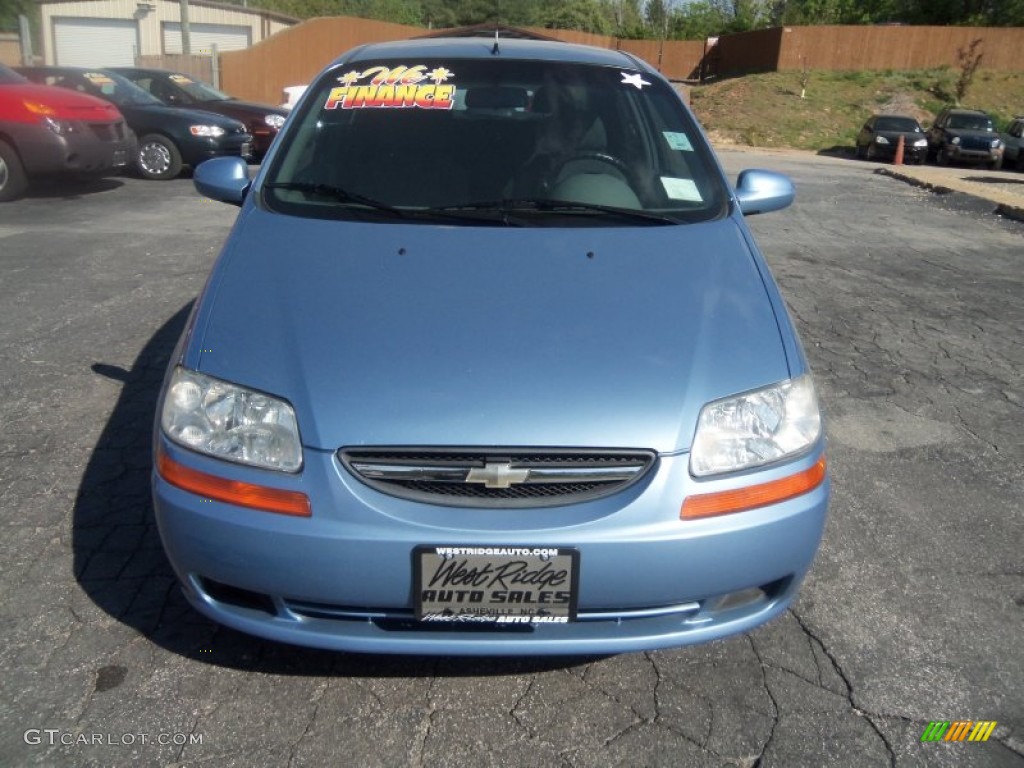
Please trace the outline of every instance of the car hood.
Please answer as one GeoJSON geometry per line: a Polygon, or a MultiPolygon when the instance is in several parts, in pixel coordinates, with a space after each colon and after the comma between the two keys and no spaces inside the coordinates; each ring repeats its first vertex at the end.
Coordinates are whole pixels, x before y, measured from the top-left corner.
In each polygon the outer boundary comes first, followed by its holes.
{"type": "Polygon", "coordinates": [[[287,116],[287,110],[263,104],[243,101],[235,99],[213,102],[205,102],[197,108],[216,111],[221,114],[230,115],[240,120],[260,120],[269,114],[287,116]]]}
{"type": "Polygon", "coordinates": [[[286,398],[295,406],[304,445],[325,450],[354,445],[534,446],[647,448],[665,452],[688,449],[702,403],[785,379],[789,374],[778,325],[762,277],[737,219],[690,225],[617,228],[527,228],[390,225],[298,219],[247,205],[210,279],[185,356],[185,362],[209,374],[286,398]]]}
{"type": "Polygon", "coordinates": [[[55,117],[59,119],[76,120],[97,120],[112,121],[118,119],[122,116],[115,106],[101,99],[67,89],[44,85],[25,83],[17,83],[3,86],[3,94],[8,97],[36,102],[50,107],[56,111],[55,117]]]}
{"type": "Polygon", "coordinates": [[[185,109],[157,104],[148,104],[142,105],[134,104],[121,107],[125,114],[134,113],[157,119],[164,125],[189,125],[198,124],[219,126],[229,132],[245,130],[245,126],[235,119],[211,112],[193,109],[185,109]]]}
{"type": "Polygon", "coordinates": [[[904,139],[905,144],[912,145],[916,141],[926,138],[925,134],[912,131],[894,131],[883,130],[876,131],[876,135],[882,136],[893,143],[897,143],[901,135],[904,139]]]}
{"type": "Polygon", "coordinates": [[[947,129],[945,133],[947,140],[957,137],[962,138],[968,138],[982,140],[989,140],[999,138],[999,134],[991,131],[963,129],[947,129]]]}

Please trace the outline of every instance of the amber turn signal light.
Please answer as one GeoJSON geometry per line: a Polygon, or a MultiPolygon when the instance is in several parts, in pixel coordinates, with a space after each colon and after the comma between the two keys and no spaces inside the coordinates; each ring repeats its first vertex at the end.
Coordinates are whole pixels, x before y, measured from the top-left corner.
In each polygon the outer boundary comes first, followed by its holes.
{"type": "Polygon", "coordinates": [[[769,482],[731,490],[690,496],[685,499],[680,512],[681,519],[687,520],[739,512],[787,500],[810,491],[817,487],[823,482],[826,472],[826,462],[824,456],[811,467],[798,473],[769,482]]]}
{"type": "Polygon", "coordinates": [[[277,489],[226,479],[185,467],[172,459],[161,450],[158,456],[157,468],[161,477],[170,484],[199,496],[239,506],[275,513],[305,517],[311,516],[311,503],[304,493],[277,489]]]}

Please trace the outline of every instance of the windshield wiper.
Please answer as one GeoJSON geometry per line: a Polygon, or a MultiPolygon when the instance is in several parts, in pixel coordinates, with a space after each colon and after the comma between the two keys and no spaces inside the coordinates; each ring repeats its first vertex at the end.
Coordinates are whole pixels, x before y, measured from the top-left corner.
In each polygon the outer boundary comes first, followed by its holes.
{"type": "Polygon", "coordinates": [[[330,198],[342,203],[364,206],[377,211],[386,212],[395,216],[404,218],[407,216],[407,212],[387,204],[359,194],[350,192],[340,187],[323,183],[301,182],[294,181],[290,182],[270,182],[262,185],[266,188],[292,190],[330,198]]]}
{"type": "Polygon", "coordinates": [[[652,224],[678,224],[679,222],[669,216],[633,209],[573,201],[528,198],[526,199],[506,199],[483,202],[472,202],[427,209],[428,212],[463,211],[491,211],[507,214],[527,211],[549,213],[574,213],[611,215],[652,224]]]}

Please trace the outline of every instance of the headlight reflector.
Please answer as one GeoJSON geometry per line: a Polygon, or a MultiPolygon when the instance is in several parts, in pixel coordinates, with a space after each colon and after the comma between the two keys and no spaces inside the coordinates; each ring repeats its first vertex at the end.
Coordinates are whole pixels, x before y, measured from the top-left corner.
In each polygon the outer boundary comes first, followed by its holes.
{"type": "Polygon", "coordinates": [[[287,402],[262,393],[246,389],[178,366],[173,373],[164,401],[161,416],[161,426],[170,439],[192,450],[219,458],[263,468],[297,472],[302,467],[302,451],[294,410],[287,402]]]}
{"type": "Polygon", "coordinates": [[[876,143],[880,145],[889,145],[889,140],[885,137],[880,135],[876,137],[876,143]]]}
{"type": "Polygon", "coordinates": [[[709,403],[702,408],[690,456],[691,474],[700,477],[756,467],[802,453],[817,441],[821,432],[821,420],[813,381],[808,374],[766,388],[709,403]]]}
{"type": "Polygon", "coordinates": [[[922,138],[922,139],[915,140],[913,146],[919,148],[926,147],[928,143],[927,140],[922,138]]]}
{"type": "Polygon", "coordinates": [[[190,131],[194,136],[218,138],[225,134],[225,130],[219,126],[213,125],[190,125],[190,131]]]}
{"type": "Polygon", "coordinates": [[[285,117],[277,114],[269,114],[265,116],[264,121],[266,125],[276,130],[280,130],[285,121],[285,117]]]}

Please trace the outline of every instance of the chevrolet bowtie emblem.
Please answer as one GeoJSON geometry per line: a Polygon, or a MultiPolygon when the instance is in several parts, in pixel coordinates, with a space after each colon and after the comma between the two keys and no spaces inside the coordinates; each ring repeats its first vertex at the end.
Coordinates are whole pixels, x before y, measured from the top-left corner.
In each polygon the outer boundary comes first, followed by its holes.
{"type": "Polygon", "coordinates": [[[475,467],[470,469],[465,479],[466,483],[481,483],[487,488],[501,489],[508,488],[512,485],[522,483],[526,481],[530,473],[528,469],[513,469],[509,462],[488,462],[483,468],[475,467]]]}

